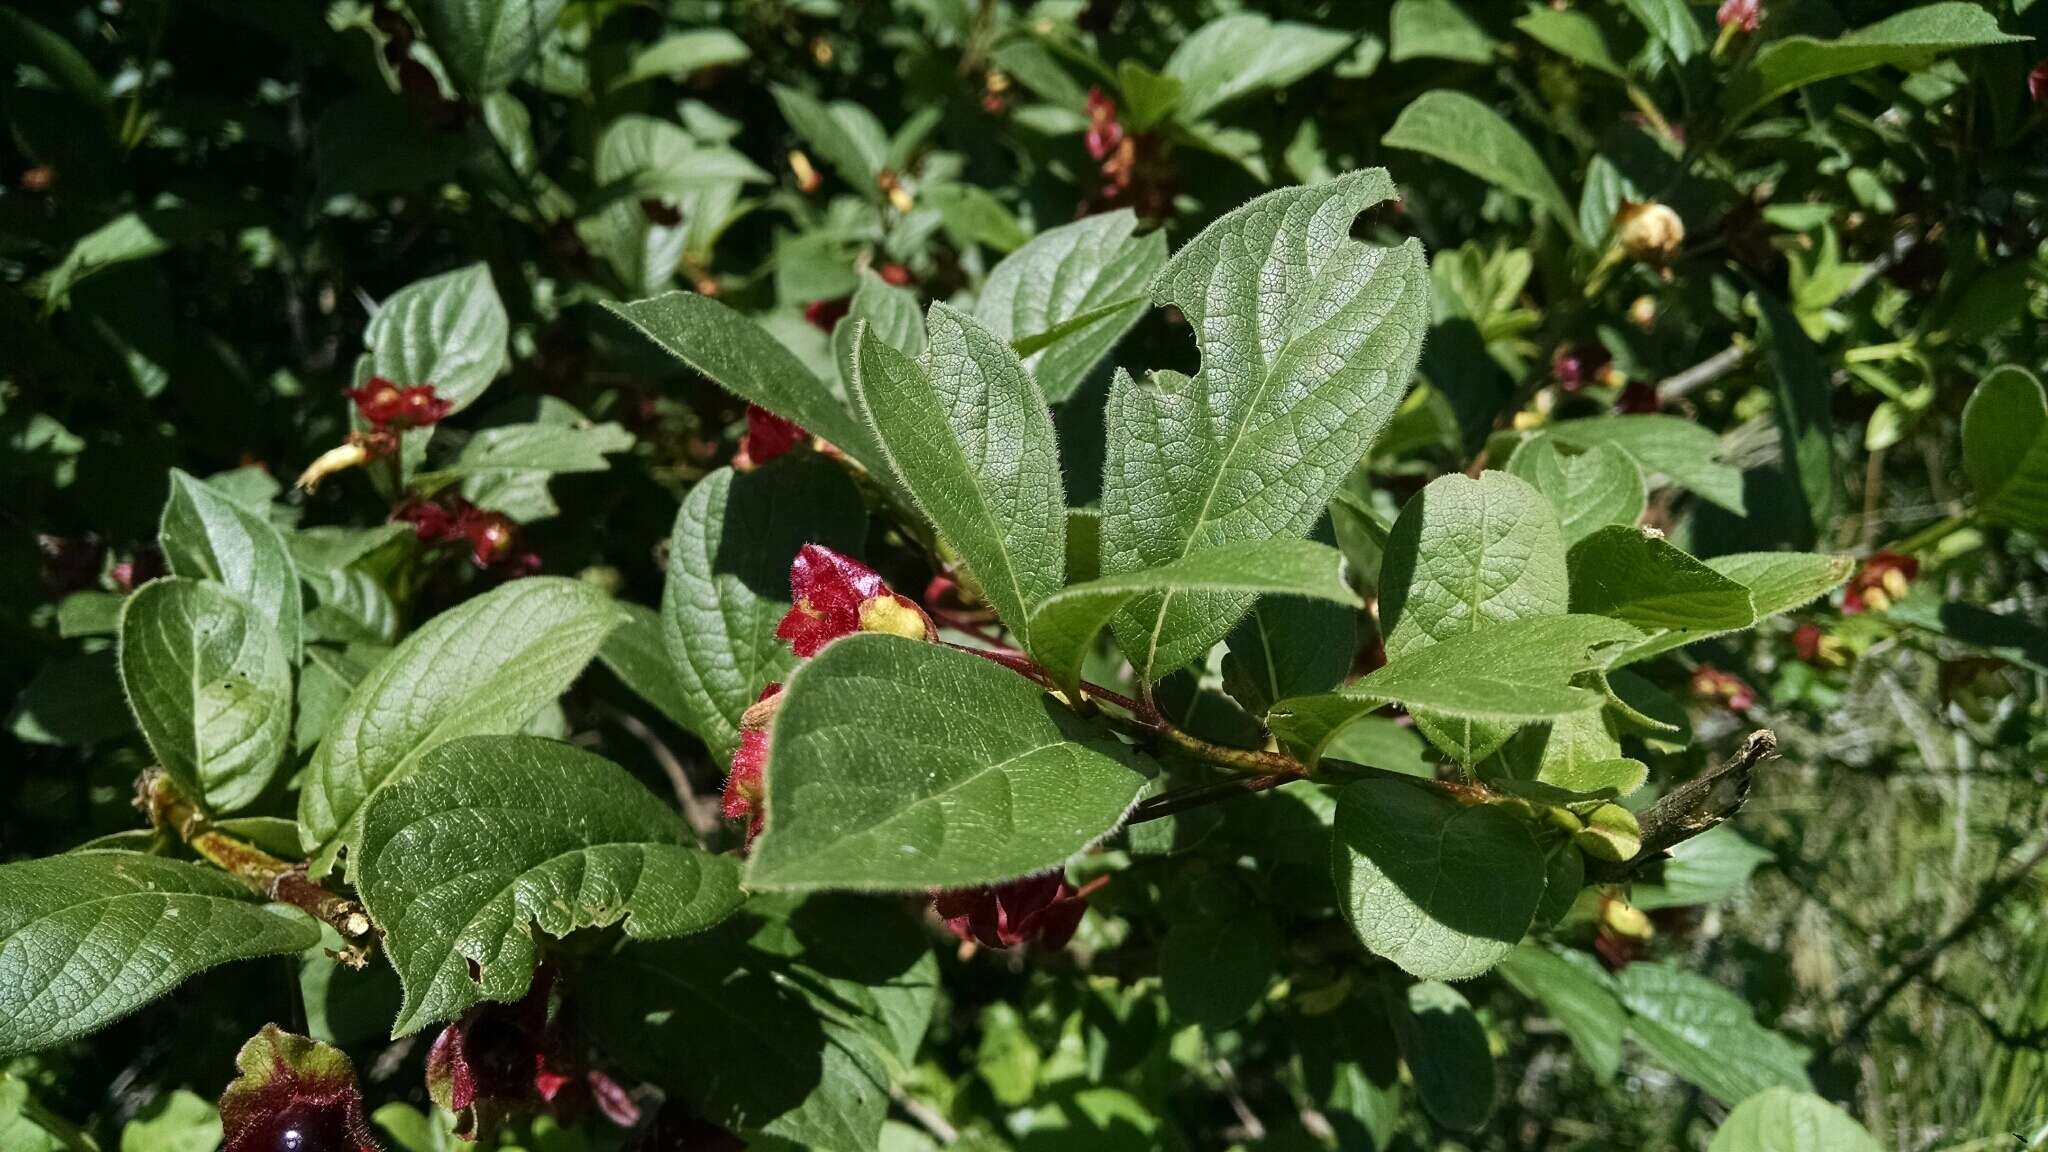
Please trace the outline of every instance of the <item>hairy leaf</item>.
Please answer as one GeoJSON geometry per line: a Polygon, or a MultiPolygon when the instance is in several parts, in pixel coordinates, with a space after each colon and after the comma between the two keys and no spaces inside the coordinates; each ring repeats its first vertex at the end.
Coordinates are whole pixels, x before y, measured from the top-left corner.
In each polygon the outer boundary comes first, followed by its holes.
{"type": "Polygon", "coordinates": [[[530,987],[536,951],[535,929],[559,937],[579,928],[622,923],[626,936],[637,939],[680,935],[712,926],[740,903],[735,862],[697,849],[674,810],[618,767],[599,757],[550,740],[519,736],[475,736],[440,744],[422,756],[411,774],[379,792],[365,805],[356,883],[404,989],[404,1001],[393,1027],[394,1037],[455,1016],[479,1000],[517,1001],[530,987]]]}
{"type": "Polygon", "coordinates": [[[1748,589],[1656,535],[1626,525],[1613,525],[1595,532],[1573,546],[1570,554],[1572,611],[1614,617],[1647,629],[1661,628],[1695,635],[1710,634],[1748,627],[1757,617],[1748,589]]]}
{"type": "Polygon", "coordinates": [[[1576,449],[1589,450],[1600,444],[1611,444],[1631,456],[1647,475],[1660,476],[1739,516],[1744,513],[1742,473],[1739,469],[1720,460],[1721,444],[1714,432],[1689,420],[1662,414],[1637,414],[1564,421],[1548,426],[1545,434],[1576,449]]]}
{"type": "MultiPolygon", "coordinates": [[[[1419,243],[1388,251],[1347,237],[1357,213],[1393,194],[1384,171],[1354,172],[1323,185],[1272,192],[1223,216],[1173,256],[1154,291],[1154,303],[1177,305],[1196,334],[1204,365],[1193,379],[1162,373],[1143,385],[1121,375],[1111,387],[1103,494],[1103,569],[1113,575],[1159,566],[1217,545],[1303,536],[1397,409],[1416,363],[1428,314],[1429,282],[1419,243]]],[[[1202,655],[1233,626],[1251,602],[1244,594],[1166,592],[1140,597],[1117,618],[1117,637],[1143,679],[1154,680],[1202,655]]]]}
{"type": "Polygon", "coordinates": [[[122,609],[119,654],[121,679],[138,725],[159,763],[190,796],[222,811],[243,807],[258,798],[274,775],[289,742],[292,708],[290,665],[270,622],[245,600],[214,582],[174,577],[151,582],[131,596],[122,609]]]}
{"type": "Polygon", "coordinates": [[[1818,81],[1890,64],[1911,70],[1924,67],[1941,54],[1971,47],[2024,40],[2001,32],[1994,14],[1976,3],[1948,2],[1917,7],[1827,41],[1804,35],[1789,36],[1769,43],[1730,81],[1722,94],[1723,121],[1731,127],[1779,96],[1818,81]]]}
{"type": "Polygon", "coordinates": [[[1061,586],[1065,568],[1065,507],[1054,428],[1045,399],[1005,341],[960,311],[936,303],[928,314],[926,355],[915,361],[881,340],[857,335],[852,396],[897,480],[965,565],[972,580],[1023,646],[1031,647],[1031,611],[1061,586]]]}
{"type": "Polygon", "coordinates": [[[454,413],[470,406],[509,364],[509,320],[486,265],[479,263],[455,271],[417,281],[391,294],[379,306],[363,333],[370,375],[383,377],[400,386],[434,385],[437,397],[452,402],[454,413]]]}
{"type": "Polygon", "coordinates": [[[999,882],[1058,866],[1114,829],[1145,783],[1134,758],[1117,740],[1068,711],[1030,681],[977,656],[891,635],[860,634],[837,641],[795,671],[771,730],[766,827],[748,864],[747,884],[756,888],[839,888],[913,891],[999,882]]]}
{"type": "Polygon", "coordinates": [[[623,614],[594,586],[563,578],[533,577],[510,583],[442,613],[412,635],[359,683],[307,770],[298,813],[317,874],[328,870],[340,849],[359,840],[363,806],[376,791],[407,776],[432,747],[461,736],[516,732],[570,685],[623,614]]]}
{"type": "Polygon", "coordinates": [[[786,644],[775,636],[778,623],[791,608],[790,565],[804,543],[817,543],[845,553],[857,552],[865,535],[866,514],[859,492],[838,466],[818,458],[786,457],[749,474],[723,469],[698,482],[685,497],[672,532],[660,631],[673,665],[674,687],[685,710],[679,720],[723,761],[739,746],[739,718],[770,682],[785,679],[797,663],[786,644]]]}
{"type": "Polygon", "coordinates": [[[1451,88],[1429,90],[1405,107],[1381,140],[1384,145],[1428,154],[1461,168],[1549,213],[1574,239],[1579,237],[1579,224],[1568,200],[1536,150],[1506,118],[1476,98],[1451,88]]]}
{"type": "Polygon", "coordinates": [[[1083,663],[1097,635],[1123,607],[1142,594],[1165,591],[1246,593],[1307,597],[1353,607],[1361,604],[1341,576],[1342,555],[1326,545],[1300,540],[1277,540],[1258,544],[1236,544],[1201,550],[1159,567],[1107,576],[1069,587],[1046,600],[1033,618],[1034,655],[1058,683],[1069,689],[1077,688],[1083,663]]]}
{"type": "Polygon", "coordinates": [[[1008,256],[992,270],[976,302],[974,315],[987,329],[1016,346],[1026,368],[1050,402],[1068,398],[1143,315],[1154,279],[1167,260],[1166,235],[1158,230],[1136,238],[1136,216],[1126,208],[1046,230],[1008,256]]]}
{"type": "MultiPolygon", "coordinates": [[[[1842,584],[1855,571],[1856,559],[1846,554],[1766,552],[1729,554],[1710,558],[1704,562],[1707,568],[1748,589],[1757,621],[1800,608],[1842,584]]],[[[1662,631],[1633,646],[1615,662],[1615,666],[1638,662],[1651,656],[1727,632],[1730,628],[1703,630],[1695,628],[1662,631]]]]}
{"type": "Polygon", "coordinates": [[[1634,525],[1646,508],[1646,490],[1640,468],[1628,454],[1611,444],[1598,444],[1583,453],[1567,456],[1546,436],[1524,443],[1509,461],[1508,471],[1529,483],[1552,501],[1566,545],[1574,544],[1597,529],[1612,524],[1634,525]]]}
{"type": "Polygon", "coordinates": [[[1459,980],[1482,974],[1506,956],[1528,931],[1545,891],[1545,861],[1528,827],[1502,804],[1463,804],[1418,782],[1374,777],[1351,784],[1340,793],[1332,843],[1332,868],[1342,910],[1366,948],[1424,980],[1459,980]]]}
{"type": "Polygon", "coordinates": [[[296,664],[300,654],[302,606],[298,572],[283,536],[260,509],[248,507],[180,469],[171,470],[171,492],[160,523],[159,542],[171,572],[179,576],[211,580],[238,594],[275,628],[280,647],[289,661],[296,664]]]}
{"type": "Polygon", "coordinates": [[[194,974],[223,962],[301,951],[317,944],[320,936],[310,919],[267,912],[239,883],[216,869],[129,852],[85,851],[0,866],[0,1055],[12,1055],[51,1046],[95,1030],[160,996],[194,974]]]}

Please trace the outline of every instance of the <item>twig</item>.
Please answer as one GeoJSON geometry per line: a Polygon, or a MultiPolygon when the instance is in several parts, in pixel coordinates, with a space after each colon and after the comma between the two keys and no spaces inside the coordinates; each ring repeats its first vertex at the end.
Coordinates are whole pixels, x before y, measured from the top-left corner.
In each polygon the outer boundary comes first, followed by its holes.
{"type": "Polygon", "coordinates": [[[1258,776],[1237,776],[1154,796],[1136,805],[1125,822],[1126,826],[1162,819],[1187,810],[1223,800],[1265,791],[1301,778],[1300,774],[1289,773],[1258,776]]]}
{"type": "Polygon", "coordinates": [[[148,816],[153,827],[172,832],[202,858],[224,870],[263,898],[293,905],[333,927],[351,947],[349,952],[336,958],[358,969],[367,963],[368,948],[374,943],[374,926],[360,903],[332,892],[310,879],[305,865],[278,858],[245,841],[212,828],[206,814],[178,791],[166,772],[153,769],[139,778],[137,804],[148,816]]]}
{"type": "Polygon", "coordinates": [[[1587,858],[1587,879],[1602,882],[1622,881],[1675,845],[1713,828],[1732,816],[1746,800],[1756,765],[1776,757],[1779,748],[1774,733],[1763,728],[1750,734],[1740,749],[1723,764],[1673,789],[1640,817],[1641,849],[1630,860],[1613,865],[1587,858]]]}
{"type": "Polygon", "coordinates": [[[1983,927],[2000,904],[2019,887],[2048,856],[2048,837],[2044,839],[2022,858],[2020,864],[2009,874],[1986,885],[1973,905],[1953,926],[1900,963],[1895,973],[1866,1004],[1844,1031],[1838,1044],[1853,1043],[1870,1026],[1889,1003],[1906,988],[1926,974],[1946,951],[1983,927]]]}
{"type": "Polygon", "coordinates": [[[937,1109],[897,1087],[891,1086],[890,1093],[892,1100],[914,1121],[943,1145],[951,1145],[959,1139],[959,1133],[937,1109]]]}
{"type": "Polygon", "coordinates": [[[1731,373],[1743,363],[1748,353],[1742,346],[1732,345],[1692,366],[1662,380],[1656,385],[1655,392],[1660,403],[1669,404],[1731,373]]]}
{"type": "Polygon", "coordinates": [[[1232,1066],[1227,1059],[1217,1057],[1213,1066],[1225,1091],[1226,1098],[1238,1119],[1241,1128],[1247,1140],[1255,1142],[1265,1139],[1268,1131],[1242,1096],[1240,1084],[1232,1066]]]}
{"type": "Polygon", "coordinates": [[[717,836],[721,822],[717,803],[698,794],[688,776],[686,766],[647,724],[638,717],[622,709],[613,709],[613,719],[644,746],[657,762],[668,779],[685,819],[700,840],[709,840],[717,836]]]}

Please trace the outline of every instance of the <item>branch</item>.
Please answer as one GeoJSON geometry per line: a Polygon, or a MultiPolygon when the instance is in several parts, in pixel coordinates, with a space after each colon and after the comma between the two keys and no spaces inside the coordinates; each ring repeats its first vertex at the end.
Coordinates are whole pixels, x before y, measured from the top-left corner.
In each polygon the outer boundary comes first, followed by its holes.
{"type": "Polygon", "coordinates": [[[1659,403],[1669,404],[1731,373],[1742,364],[1748,354],[1744,348],[1732,345],[1698,363],[1659,382],[1655,389],[1659,403]]]}
{"type": "Polygon", "coordinates": [[[612,709],[613,719],[645,747],[661,768],[669,781],[685,819],[701,842],[712,842],[720,832],[721,820],[717,801],[698,795],[689,778],[686,767],[676,755],[644,721],[623,709],[612,709]]]}
{"type": "Polygon", "coordinates": [[[1947,950],[1972,935],[1989,922],[1999,905],[2019,887],[2048,856],[2048,837],[2044,839],[2026,854],[2012,873],[1988,883],[1971,907],[1952,927],[1902,961],[1893,977],[1871,998],[1844,1031],[1839,1043],[1852,1043],[1871,1025],[1892,999],[1926,974],[1947,950]]]}
{"type": "Polygon", "coordinates": [[[1623,881],[1679,843],[1712,829],[1734,815],[1747,798],[1756,765],[1778,756],[1777,738],[1769,729],[1761,729],[1750,734],[1738,751],[1721,765],[1671,790],[1639,818],[1642,839],[1640,851],[1629,860],[1615,865],[1587,858],[1587,879],[1592,882],[1623,881]]]}
{"type": "Polygon", "coordinates": [[[351,948],[336,958],[354,968],[362,968],[375,939],[373,925],[359,902],[332,892],[310,879],[305,865],[278,858],[243,840],[212,828],[208,816],[179,791],[166,773],[153,769],[139,779],[137,805],[147,814],[153,827],[174,833],[199,856],[230,874],[259,896],[297,907],[334,928],[351,948]]]}

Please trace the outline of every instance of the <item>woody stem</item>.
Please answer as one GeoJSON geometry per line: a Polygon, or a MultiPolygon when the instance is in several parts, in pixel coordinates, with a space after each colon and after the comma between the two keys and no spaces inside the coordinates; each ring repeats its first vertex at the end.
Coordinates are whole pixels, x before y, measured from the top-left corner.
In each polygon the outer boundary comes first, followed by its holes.
{"type": "Polygon", "coordinates": [[[259,896],[295,906],[331,926],[351,945],[363,946],[372,939],[372,924],[360,903],[334,893],[310,879],[304,865],[281,859],[241,839],[213,828],[207,815],[179,790],[167,774],[154,769],[138,781],[138,805],[147,813],[153,826],[174,834],[202,858],[230,874],[259,896]]]}

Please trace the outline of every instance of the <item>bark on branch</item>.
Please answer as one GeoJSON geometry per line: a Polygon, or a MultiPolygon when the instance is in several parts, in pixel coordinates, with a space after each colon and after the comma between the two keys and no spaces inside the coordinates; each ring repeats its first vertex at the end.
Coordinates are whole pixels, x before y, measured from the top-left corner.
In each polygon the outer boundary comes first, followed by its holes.
{"type": "Polygon", "coordinates": [[[1769,729],[1752,732],[1738,751],[1721,765],[1671,790],[1639,818],[1642,837],[1640,852],[1625,862],[1606,863],[1587,858],[1588,880],[1613,882],[1627,879],[1650,862],[1660,858],[1674,846],[1715,827],[1735,814],[1746,800],[1757,765],[1778,755],[1777,739],[1769,729]]]}

